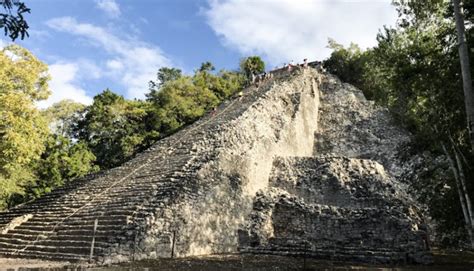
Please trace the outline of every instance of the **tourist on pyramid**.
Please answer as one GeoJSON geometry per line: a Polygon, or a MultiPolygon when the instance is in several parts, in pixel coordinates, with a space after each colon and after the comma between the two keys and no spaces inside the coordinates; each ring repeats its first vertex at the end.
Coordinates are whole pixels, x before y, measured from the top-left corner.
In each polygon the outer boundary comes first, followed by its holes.
{"type": "Polygon", "coordinates": [[[293,67],[294,65],[295,67],[294,62],[292,59],[291,61],[288,65],[288,72],[291,72],[293,67]]]}
{"type": "Polygon", "coordinates": [[[306,57],[303,61],[304,61],[303,64],[303,68],[305,68],[305,70],[308,66],[308,62],[306,57]]]}

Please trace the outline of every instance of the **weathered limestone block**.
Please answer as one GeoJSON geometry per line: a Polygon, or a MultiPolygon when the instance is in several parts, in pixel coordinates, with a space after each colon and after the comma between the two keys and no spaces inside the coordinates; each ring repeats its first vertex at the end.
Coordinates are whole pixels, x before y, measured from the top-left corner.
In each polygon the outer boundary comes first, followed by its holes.
{"type": "Polygon", "coordinates": [[[254,203],[253,211],[248,222],[239,232],[240,248],[242,252],[281,254],[286,255],[304,255],[336,260],[342,260],[386,263],[391,262],[404,262],[427,263],[431,261],[425,225],[417,210],[416,205],[398,190],[381,165],[374,161],[336,157],[311,158],[284,158],[276,160],[269,184],[276,187],[258,194],[254,203]]]}
{"type": "Polygon", "coordinates": [[[407,195],[403,194],[403,190],[397,183],[385,170],[383,166],[375,161],[362,159],[355,159],[344,157],[327,157],[303,158],[279,158],[274,161],[274,169],[270,177],[270,182],[272,187],[279,187],[301,198],[308,203],[314,203],[352,208],[373,207],[378,207],[383,208],[402,205],[404,201],[408,200],[407,195]]]}
{"type": "Polygon", "coordinates": [[[192,132],[200,133],[192,139],[193,156],[187,163],[187,167],[180,169],[181,174],[176,176],[179,183],[175,198],[162,207],[170,213],[165,217],[162,212],[153,212],[157,223],[146,225],[137,220],[136,224],[141,226],[137,254],[144,255],[171,256],[184,256],[231,252],[236,252],[238,245],[237,230],[251,211],[253,199],[257,190],[268,187],[268,181],[274,157],[283,156],[308,156],[312,154],[318,114],[319,93],[317,80],[320,75],[313,70],[306,70],[259,88],[256,93],[248,93],[252,101],[230,101],[236,105],[225,105],[220,113],[225,119],[213,121],[204,131],[199,128],[192,132]],[[160,241],[167,231],[175,234],[174,240],[167,244],[160,241]],[[162,220],[169,222],[165,227],[162,220]],[[160,247],[160,253],[156,247],[160,247]]]}
{"type": "Polygon", "coordinates": [[[411,140],[410,134],[396,125],[387,111],[366,100],[361,91],[348,84],[343,83],[331,75],[326,75],[320,88],[320,112],[318,116],[318,128],[315,136],[314,157],[310,158],[279,158],[275,160],[269,183],[270,188],[261,190],[255,200],[252,214],[239,231],[240,250],[244,252],[315,256],[328,259],[373,262],[405,262],[428,263],[432,260],[429,250],[426,225],[415,203],[407,192],[407,186],[401,181],[413,168],[400,158],[399,152],[411,140]]]}
{"type": "Polygon", "coordinates": [[[316,141],[314,151],[315,155],[345,156],[353,158],[359,158],[375,160],[384,166],[388,172],[395,176],[403,174],[402,163],[398,157],[398,151],[411,140],[410,134],[395,123],[387,109],[376,105],[373,101],[366,100],[362,91],[349,84],[343,83],[336,77],[331,75],[325,75],[325,80],[321,87],[321,102],[319,118],[319,126],[315,137],[316,141]]]}

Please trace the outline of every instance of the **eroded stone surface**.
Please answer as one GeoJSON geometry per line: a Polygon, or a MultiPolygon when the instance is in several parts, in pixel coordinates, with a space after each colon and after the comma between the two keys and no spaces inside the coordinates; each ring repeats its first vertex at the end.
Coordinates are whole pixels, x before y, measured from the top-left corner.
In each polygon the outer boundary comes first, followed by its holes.
{"type": "Polygon", "coordinates": [[[88,260],[92,241],[94,220],[98,220],[93,259],[103,263],[145,258],[186,256],[217,253],[236,252],[238,247],[237,230],[250,212],[255,192],[266,187],[274,156],[308,156],[312,153],[317,122],[319,98],[319,75],[313,68],[304,71],[296,71],[290,76],[284,73],[278,75],[258,88],[252,87],[245,90],[242,98],[236,98],[226,102],[218,108],[216,115],[208,115],[194,124],[163,140],[120,167],[78,180],[36,201],[13,209],[1,215],[2,223],[7,223],[13,218],[27,214],[34,214],[33,218],[0,236],[0,253],[14,257],[32,257],[71,260],[88,260]]]}
{"type": "Polygon", "coordinates": [[[12,209],[0,215],[0,227],[4,227],[19,217],[29,217],[4,234],[0,234],[0,253],[4,256],[78,261],[89,260],[93,236],[95,241],[91,259],[101,264],[149,258],[191,256],[242,251],[255,253],[304,254],[335,259],[377,261],[409,261],[426,262],[429,257],[423,239],[423,223],[397,176],[409,169],[398,159],[396,149],[409,139],[408,134],[393,125],[387,112],[368,103],[355,88],[343,84],[330,75],[322,75],[314,69],[296,70],[290,75],[281,70],[271,81],[244,90],[244,96],[226,102],[219,107],[216,115],[209,115],[169,137],[164,139],[122,166],[77,180],[35,201],[12,209]],[[95,232],[93,226],[97,219],[98,225],[95,232]]]}
{"type": "Polygon", "coordinates": [[[321,88],[321,100],[319,126],[316,134],[315,155],[321,155],[325,154],[367,159],[375,160],[381,164],[393,175],[397,176],[403,173],[402,163],[398,157],[398,151],[411,140],[408,132],[396,125],[392,117],[386,108],[375,105],[373,101],[366,100],[362,91],[349,84],[343,83],[337,78],[328,74],[321,88]]]}
{"type": "Polygon", "coordinates": [[[407,197],[398,186],[395,180],[387,173],[382,165],[372,160],[360,159],[355,159],[344,157],[316,157],[314,158],[279,158],[274,161],[274,168],[270,180],[271,186],[283,189],[309,203],[339,206],[347,208],[360,208],[377,206],[383,208],[387,207],[400,206],[407,202],[407,197]]]}
{"type": "Polygon", "coordinates": [[[429,249],[425,224],[413,202],[399,190],[394,180],[388,176],[381,165],[373,161],[342,157],[314,157],[310,158],[283,158],[276,160],[270,180],[270,189],[259,194],[254,203],[254,210],[249,218],[249,223],[239,231],[241,252],[313,256],[326,259],[386,263],[412,262],[419,263],[428,263],[432,261],[429,249]]]}
{"type": "Polygon", "coordinates": [[[315,138],[314,157],[275,158],[268,188],[260,191],[254,202],[253,211],[239,232],[240,249],[244,252],[290,255],[309,255],[328,259],[386,263],[405,262],[428,263],[432,261],[429,246],[426,225],[416,204],[407,192],[406,180],[413,169],[411,165],[399,158],[399,152],[410,140],[410,134],[396,126],[387,110],[381,108],[366,100],[361,91],[348,84],[344,84],[331,75],[326,75],[321,88],[321,101],[319,117],[319,125],[315,138]]]}

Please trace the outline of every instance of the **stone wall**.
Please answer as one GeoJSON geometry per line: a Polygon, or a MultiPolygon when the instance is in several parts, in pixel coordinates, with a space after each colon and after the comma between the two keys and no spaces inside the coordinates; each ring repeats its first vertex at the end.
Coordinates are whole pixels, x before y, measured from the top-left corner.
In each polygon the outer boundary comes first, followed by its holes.
{"type": "Polygon", "coordinates": [[[311,158],[281,158],[276,160],[270,180],[270,189],[261,192],[255,200],[253,210],[246,226],[239,231],[241,252],[309,256],[334,260],[358,261],[384,263],[427,263],[432,262],[425,225],[415,205],[397,189],[396,182],[388,176],[381,165],[373,161],[342,157],[313,157],[311,158]]]}
{"type": "Polygon", "coordinates": [[[326,75],[320,89],[321,104],[318,122],[319,126],[315,136],[314,157],[277,158],[274,161],[268,189],[261,190],[255,200],[252,213],[239,231],[240,252],[309,256],[335,260],[342,260],[387,263],[413,262],[418,263],[428,263],[432,261],[429,245],[426,225],[416,204],[407,192],[407,185],[399,180],[412,168],[399,157],[399,151],[411,140],[409,133],[395,125],[389,113],[365,99],[361,91],[348,84],[344,84],[331,75],[326,75]]]}

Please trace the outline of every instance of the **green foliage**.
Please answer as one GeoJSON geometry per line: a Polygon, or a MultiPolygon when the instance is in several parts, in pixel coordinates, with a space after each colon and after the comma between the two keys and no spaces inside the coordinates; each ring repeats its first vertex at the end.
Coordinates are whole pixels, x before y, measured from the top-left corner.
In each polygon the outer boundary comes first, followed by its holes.
{"type": "Polygon", "coordinates": [[[202,63],[201,66],[198,71],[201,72],[210,72],[215,70],[215,68],[213,64],[210,62],[209,61],[202,63]]]}
{"type": "Polygon", "coordinates": [[[393,0],[392,3],[396,7],[399,17],[399,25],[404,28],[417,25],[424,24],[432,19],[438,18],[443,15],[446,5],[446,1],[442,0],[428,0],[422,1],[400,0],[393,0]]]}
{"type": "Polygon", "coordinates": [[[164,86],[161,90],[158,97],[160,111],[165,129],[172,132],[183,125],[191,123],[204,114],[208,110],[218,104],[218,99],[214,93],[206,87],[206,78],[201,74],[194,78],[188,77],[183,77],[164,86]]]}
{"type": "Polygon", "coordinates": [[[154,97],[157,95],[162,85],[166,84],[168,82],[173,81],[178,79],[182,76],[182,72],[180,69],[174,68],[163,67],[158,70],[156,82],[154,81],[150,81],[149,83],[149,87],[150,93],[146,94],[147,98],[151,99],[155,99],[154,97]]]}
{"type": "Polygon", "coordinates": [[[36,163],[35,168],[37,179],[34,185],[28,188],[28,194],[27,198],[38,197],[45,193],[49,192],[53,189],[62,186],[66,182],[98,170],[98,166],[93,165],[96,158],[84,142],[79,142],[73,143],[71,139],[60,135],[51,134],[45,145],[45,150],[42,154],[40,160],[36,163]]]}
{"type": "Polygon", "coordinates": [[[65,137],[72,135],[74,126],[78,121],[81,117],[81,113],[82,113],[86,106],[83,104],[75,102],[71,100],[63,100],[52,105],[46,109],[42,111],[42,114],[46,119],[48,121],[50,130],[55,134],[61,135],[65,137]]]}
{"type": "Polygon", "coordinates": [[[206,61],[196,72],[194,76],[183,76],[173,81],[169,81],[161,87],[159,92],[148,95],[148,100],[152,106],[149,119],[155,123],[153,129],[163,135],[167,135],[177,130],[183,126],[193,122],[205,114],[205,113],[236,92],[241,89],[244,79],[239,73],[221,70],[217,76],[209,73],[213,68],[212,64],[206,61]]]}
{"type": "Polygon", "coordinates": [[[265,71],[265,64],[263,60],[258,56],[251,56],[241,60],[240,65],[241,72],[244,74],[248,81],[249,82],[251,81],[252,77],[265,71]]]}
{"type": "Polygon", "coordinates": [[[36,197],[56,187],[61,186],[64,182],[97,169],[93,164],[95,157],[87,148],[85,144],[74,139],[66,137],[71,133],[71,128],[84,106],[70,101],[63,101],[43,111],[38,110],[35,103],[48,97],[50,93],[48,87],[47,66],[34,57],[29,51],[18,46],[8,46],[0,52],[0,188],[0,209],[22,201],[36,197]],[[54,132],[50,133],[48,124],[54,132]]]}
{"type": "Polygon", "coordinates": [[[210,78],[209,83],[209,89],[218,97],[220,102],[226,99],[239,91],[243,86],[245,82],[245,77],[240,73],[223,70],[221,70],[218,75],[210,78]]]}
{"type": "Polygon", "coordinates": [[[204,62],[193,76],[183,76],[179,69],[163,67],[158,72],[158,83],[152,83],[146,101],[129,101],[107,89],[94,98],[94,102],[79,113],[67,103],[58,105],[50,109],[62,113],[65,117],[59,118],[60,122],[66,124],[60,127],[66,127],[65,132],[72,126],[67,123],[75,123],[71,136],[85,143],[95,156],[101,169],[106,169],[119,165],[128,160],[138,152],[144,149],[161,137],[166,136],[195,121],[221,102],[241,89],[244,78],[237,72],[221,71],[216,75],[210,73],[214,68],[210,62],[204,62]],[[78,121],[77,116],[82,116],[78,121]]]}
{"type": "Polygon", "coordinates": [[[146,131],[144,120],[147,114],[147,103],[140,101],[129,101],[107,89],[100,94],[94,97],[93,104],[85,108],[83,113],[84,117],[80,119],[74,129],[74,136],[80,140],[85,142],[97,158],[97,164],[102,168],[110,168],[119,165],[134,155],[149,135],[146,131]]]}
{"type": "MultiPolygon", "coordinates": [[[[330,72],[339,76],[341,80],[349,82],[359,88],[364,90],[368,89],[364,85],[364,68],[366,67],[369,56],[367,51],[362,51],[357,44],[351,43],[349,47],[345,48],[332,39],[329,39],[329,43],[328,47],[333,50],[331,56],[323,62],[324,67],[330,72]]],[[[368,92],[365,92],[368,99],[372,99],[373,94],[368,92]]]]}
{"type": "MultiPolygon", "coordinates": [[[[378,46],[363,52],[353,45],[347,49],[331,41],[333,53],[324,63],[326,69],[362,89],[367,98],[375,100],[379,104],[388,107],[400,123],[406,127],[415,135],[418,149],[441,153],[440,142],[447,142],[457,147],[465,157],[466,175],[471,179],[474,175],[473,169],[469,166],[474,164],[473,155],[470,151],[467,130],[459,62],[457,51],[455,31],[450,4],[445,1],[395,1],[400,14],[400,24],[395,28],[384,28],[377,36],[378,46]]],[[[413,184],[421,201],[430,206],[430,214],[439,224],[442,230],[449,232],[458,232],[463,228],[461,211],[454,182],[450,174],[444,175],[433,169],[423,175],[419,184],[413,184]]],[[[470,48],[474,48],[473,39],[469,39],[470,48]]]]}
{"type": "Polygon", "coordinates": [[[47,98],[49,94],[47,82],[49,78],[46,74],[47,66],[34,57],[29,51],[18,46],[8,46],[0,52],[0,176],[0,208],[4,207],[10,196],[15,193],[23,194],[25,185],[26,186],[34,181],[34,174],[31,166],[40,156],[44,149],[44,140],[48,132],[47,123],[35,106],[35,102],[47,98]]]}
{"type": "Polygon", "coordinates": [[[49,96],[47,67],[26,50],[16,46],[9,46],[0,53],[0,149],[0,209],[38,197],[77,178],[98,170],[118,166],[160,138],[169,135],[184,126],[192,123],[240,89],[245,79],[241,73],[222,70],[216,74],[211,73],[215,67],[209,62],[203,63],[193,76],[182,76],[181,70],[173,68],[161,68],[157,75],[157,83],[151,82],[147,101],[127,100],[107,89],[95,97],[93,103],[88,106],[65,100],[39,112],[34,103],[49,96]]]}
{"type": "Polygon", "coordinates": [[[158,91],[158,90],[161,86],[167,82],[176,80],[182,76],[182,72],[180,69],[174,68],[163,67],[158,70],[157,75],[157,80],[156,82],[152,81],[149,82],[149,86],[151,91],[158,91]]]}
{"type": "Polygon", "coordinates": [[[30,13],[30,9],[22,2],[13,0],[2,0],[0,4],[4,9],[4,13],[0,13],[0,28],[3,28],[5,35],[7,35],[14,41],[19,37],[23,40],[25,36],[29,36],[27,31],[29,27],[27,23],[24,18],[24,13],[30,13]],[[11,12],[16,8],[16,16],[11,12]]]}

